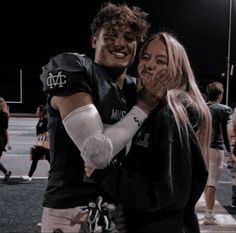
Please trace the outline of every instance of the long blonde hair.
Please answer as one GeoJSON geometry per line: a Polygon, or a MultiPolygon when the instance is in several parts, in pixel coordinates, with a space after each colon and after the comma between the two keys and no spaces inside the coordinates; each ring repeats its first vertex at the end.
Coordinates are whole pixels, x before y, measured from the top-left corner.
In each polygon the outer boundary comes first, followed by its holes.
{"type": "Polygon", "coordinates": [[[184,47],[177,40],[173,35],[167,32],[159,32],[150,38],[143,46],[141,51],[142,52],[152,40],[160,38],[161,41],[166,45],[168,58],[168,70],[170,73],[172,78],[171,83],[168,89],[166,99],[171,109],[176,120],[179,132],[181,139],[181,130],[184,130],[188,135],[188,127],[193,128],[188,115],[186,108],[193,109],[197,114],[197,138],[204,156],[208,157],[208,153],[210,145],[211,129],[211,115],[208,107],[199,89],[186,52],[184,47]]]}
{"type": "Polygon", "coordinates": [[[3,97],[0,97],[0,111],[7,113],[9,115],[8,105],[7,104],[3,97]]]}

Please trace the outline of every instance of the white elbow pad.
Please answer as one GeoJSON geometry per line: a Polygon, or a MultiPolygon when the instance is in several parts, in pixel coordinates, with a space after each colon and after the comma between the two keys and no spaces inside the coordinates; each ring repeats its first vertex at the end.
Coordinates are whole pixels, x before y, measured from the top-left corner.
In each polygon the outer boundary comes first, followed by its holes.
{"type": "Polygon", "coordinates": [[[89,104],[78,108],[74,110],[70,113],[64,118],[63,123],[67,132],[71,138],[76,144],[80,150],[82,149],[83,145],[87,139],[95,134],[96,134],[103,131],[103,125],[100,116],[97,111],[97,110],[93,104],[89,104]]]}
{"type": "Polygon", "coordinates": [[[110,162],[112,158],[113,150],[112,144],[110,140],[103,134],[99,133],[91,137],[85,142],[81,152],[83,158],[86,158],[88,164],[89,164],[93,167],[98,169],[102,169],[109,165],[110,162]]]}
{"type": "Polygon", "coordinates": [[[68,134],[72,140],[76,145],[79,149],[81,153],[81,156],[86,163],[93,167],[98,168],[104,168],[110,163],[112,151],[112,145],[110,141],[103,133],[103,125],[99,114],[96,108],[93,104],[89,104],[78,108],[74,110],[64,118],[63,123],[68,134]]]}

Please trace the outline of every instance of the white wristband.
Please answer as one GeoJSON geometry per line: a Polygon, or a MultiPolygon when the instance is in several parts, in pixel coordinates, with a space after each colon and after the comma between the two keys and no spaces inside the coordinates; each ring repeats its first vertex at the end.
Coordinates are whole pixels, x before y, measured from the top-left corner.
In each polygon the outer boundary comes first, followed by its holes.
{"type": "Polygon", "coordinates": [[[138,107],[137,106],[133,106],[133,107],[123,119],[115,124],[105,129],[104,135],[108,138],[113,146],[112,154],[112,158],[111,159],[118,153],[127,145],[138,130],[144,121],[147,117],[147,114],[138,107]]]}

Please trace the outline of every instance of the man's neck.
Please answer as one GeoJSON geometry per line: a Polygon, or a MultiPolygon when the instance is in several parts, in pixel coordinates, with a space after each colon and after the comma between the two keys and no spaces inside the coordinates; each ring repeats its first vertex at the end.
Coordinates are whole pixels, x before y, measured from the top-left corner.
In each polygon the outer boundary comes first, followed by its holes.
{"type": "Polygon", "coordinates": [[[122,89],[124,81],[126,77],[126,73],[127,69],[125,68],[126,69],[116,68],[111,68],[104,66],[103,67],[107,72],[110,76],[116,83],[119,88],[122,89]]]}
{"type": "Polygon", "coordinates": [[[117,78],[116,81],[117,86],[121,89],[122,89],[123,85],[126,75],[125,71],[124,73],[117,78]]]}
{"type": "Polygon", "coordinates": [[[213,100],[215,101],[210,101],[207,103],[211,104],[220,103],[222,102],[218,100],[213,100]]]}

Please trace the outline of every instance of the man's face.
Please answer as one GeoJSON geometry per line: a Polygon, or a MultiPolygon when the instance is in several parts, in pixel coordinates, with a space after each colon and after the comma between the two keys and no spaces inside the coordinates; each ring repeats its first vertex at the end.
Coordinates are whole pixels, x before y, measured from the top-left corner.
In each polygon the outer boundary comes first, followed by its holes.
{"type": "Polygon", "coordinates": [[[137,45],[137,41],[135,35],[130,28],[131,27],[125,26],[110,25],[104,27],[99,31],[97,35],[92,38],[92,46],[95,50],[95,62],[101,65],[111,68],[122,68],[120,69],[127,68],[133,62],[136,52],[137,45]]]}

